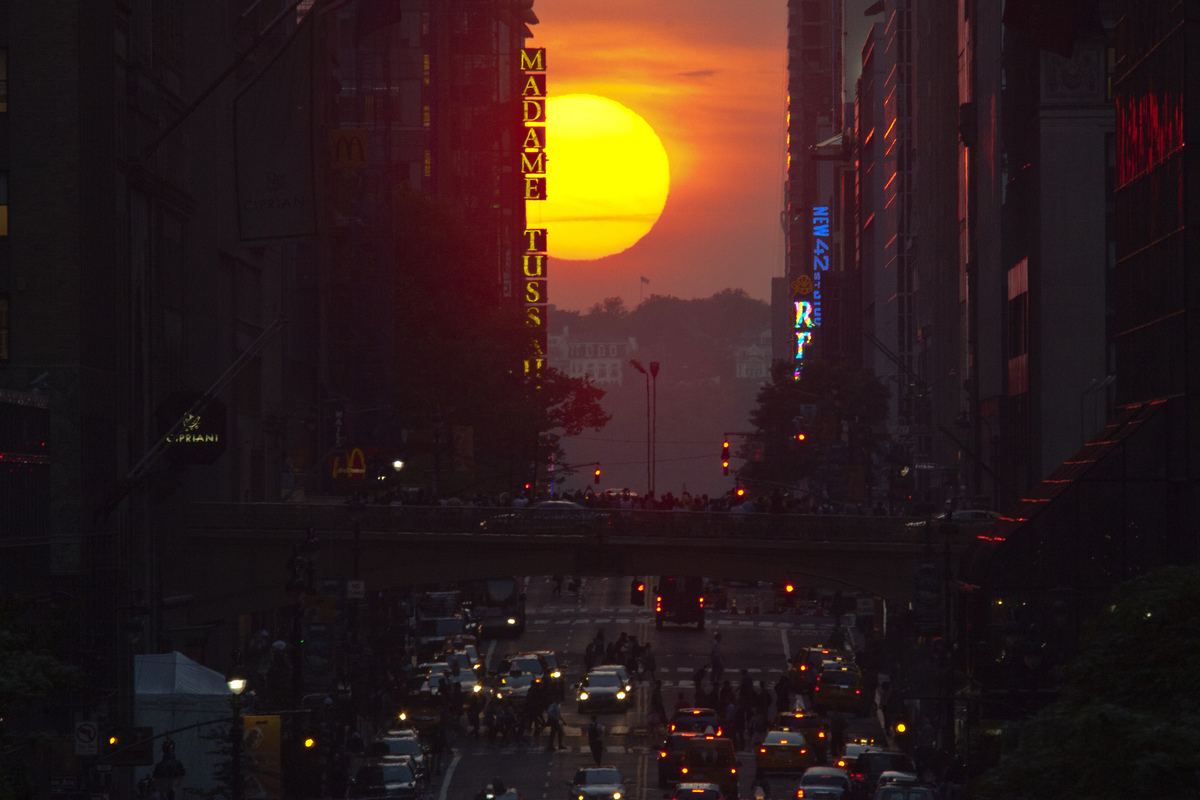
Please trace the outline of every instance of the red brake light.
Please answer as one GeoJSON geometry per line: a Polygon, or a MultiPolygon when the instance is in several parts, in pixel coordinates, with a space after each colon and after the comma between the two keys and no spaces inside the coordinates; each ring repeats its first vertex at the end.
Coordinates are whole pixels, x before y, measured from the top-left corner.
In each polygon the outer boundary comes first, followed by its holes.
{"type": "Polygon", "coordinates": [[[786,593],[790,593],[794,592],[794,585],[789,583],[785,587],[785,591],[786,593]]]}
{"type": "Polygon", "coordinates": [[[688,766],[687,768],[686,766],[681,768],[681,773],[686,774],[688,773],[688,766]]]}
{"type": "Polygon", "coordinates": [[[660,751],[660,758],[666,758],[667,756],[668,755],[666,751],[660,751]]]}
{"type": "Polygon", "coordinates": [[[825,733],[824,731],[820,731],[819,734],[819,738],[825,738],[825,733]]]}
{"type": "Polygon", "coordinates": [[[802,671],[806,671],[808,670],[808,666],[806,664],[802,664],[800,667],[801,672],[802,671]]]}
{"type": "Polygon", "coordinates": [[[765,747],[761,747],[759,752],[765,754],[767,751],[765,747]]]}

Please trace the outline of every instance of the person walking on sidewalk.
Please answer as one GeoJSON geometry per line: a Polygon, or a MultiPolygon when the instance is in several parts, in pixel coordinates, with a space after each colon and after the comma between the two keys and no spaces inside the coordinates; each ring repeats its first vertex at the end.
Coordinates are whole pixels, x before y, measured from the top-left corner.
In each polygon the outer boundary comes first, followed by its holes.
{"type": "Polygon", "coordinates": [[[596,766],[600,766],[602,759],[604,748],[603,739],[602,739],[604,728],[599,722],[596,714],[591,714],[591,721],[586,730],[589,747],[595,762],[596,766]]]}

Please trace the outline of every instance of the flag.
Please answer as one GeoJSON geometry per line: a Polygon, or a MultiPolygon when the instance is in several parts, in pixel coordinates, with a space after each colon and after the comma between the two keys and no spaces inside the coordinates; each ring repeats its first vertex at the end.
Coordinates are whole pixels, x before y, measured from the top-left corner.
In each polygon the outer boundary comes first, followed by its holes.
{"type": "Polygon", "coordinates": [[[650,282],[648,278],[644,277],[640,277],[640,283],[643,284],[648,285],[650,282]]]}
{"type": "Polygon", "coordinates": [[[308,14],[280,52],[234,101],[236,185],[239,233],[242,240],[260,240],[308,236],[316,233],[312,130],[313,118],[312,62],[313,55],[312,14],[308,14]]]}

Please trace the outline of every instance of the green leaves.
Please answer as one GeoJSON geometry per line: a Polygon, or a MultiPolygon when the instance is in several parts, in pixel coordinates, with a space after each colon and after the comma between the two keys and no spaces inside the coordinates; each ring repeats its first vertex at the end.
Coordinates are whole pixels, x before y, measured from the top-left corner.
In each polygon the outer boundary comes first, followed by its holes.
{"type": "Polygon", "coordinates": [[[1200,678],[1194,661],[1200,652],[1200,566],[1172,567],[1137,579],[1118,588],[1108,609],[1094,621],[1080,653],[1067,669],[1060,700],[1025,722],[1017,731],[1019,743],[980,783],[980,798],[1096,798],[1195,798],[1200,790],[1200,678]]]}

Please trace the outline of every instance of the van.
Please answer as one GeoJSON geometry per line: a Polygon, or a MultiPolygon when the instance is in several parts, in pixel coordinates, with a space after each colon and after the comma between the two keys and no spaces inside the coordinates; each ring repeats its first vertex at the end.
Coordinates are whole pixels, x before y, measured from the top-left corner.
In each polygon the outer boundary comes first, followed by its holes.
{"type": "Polygon", "coordinates": [[[738,769],[740,765],[731,739],[708,736],[701,737],[697,736],[688,740],[685,746],[682,764],[680,771],[680,780],[689,783],[697,782],[718,784],[726,797],[738,797],[738,769]]]}

